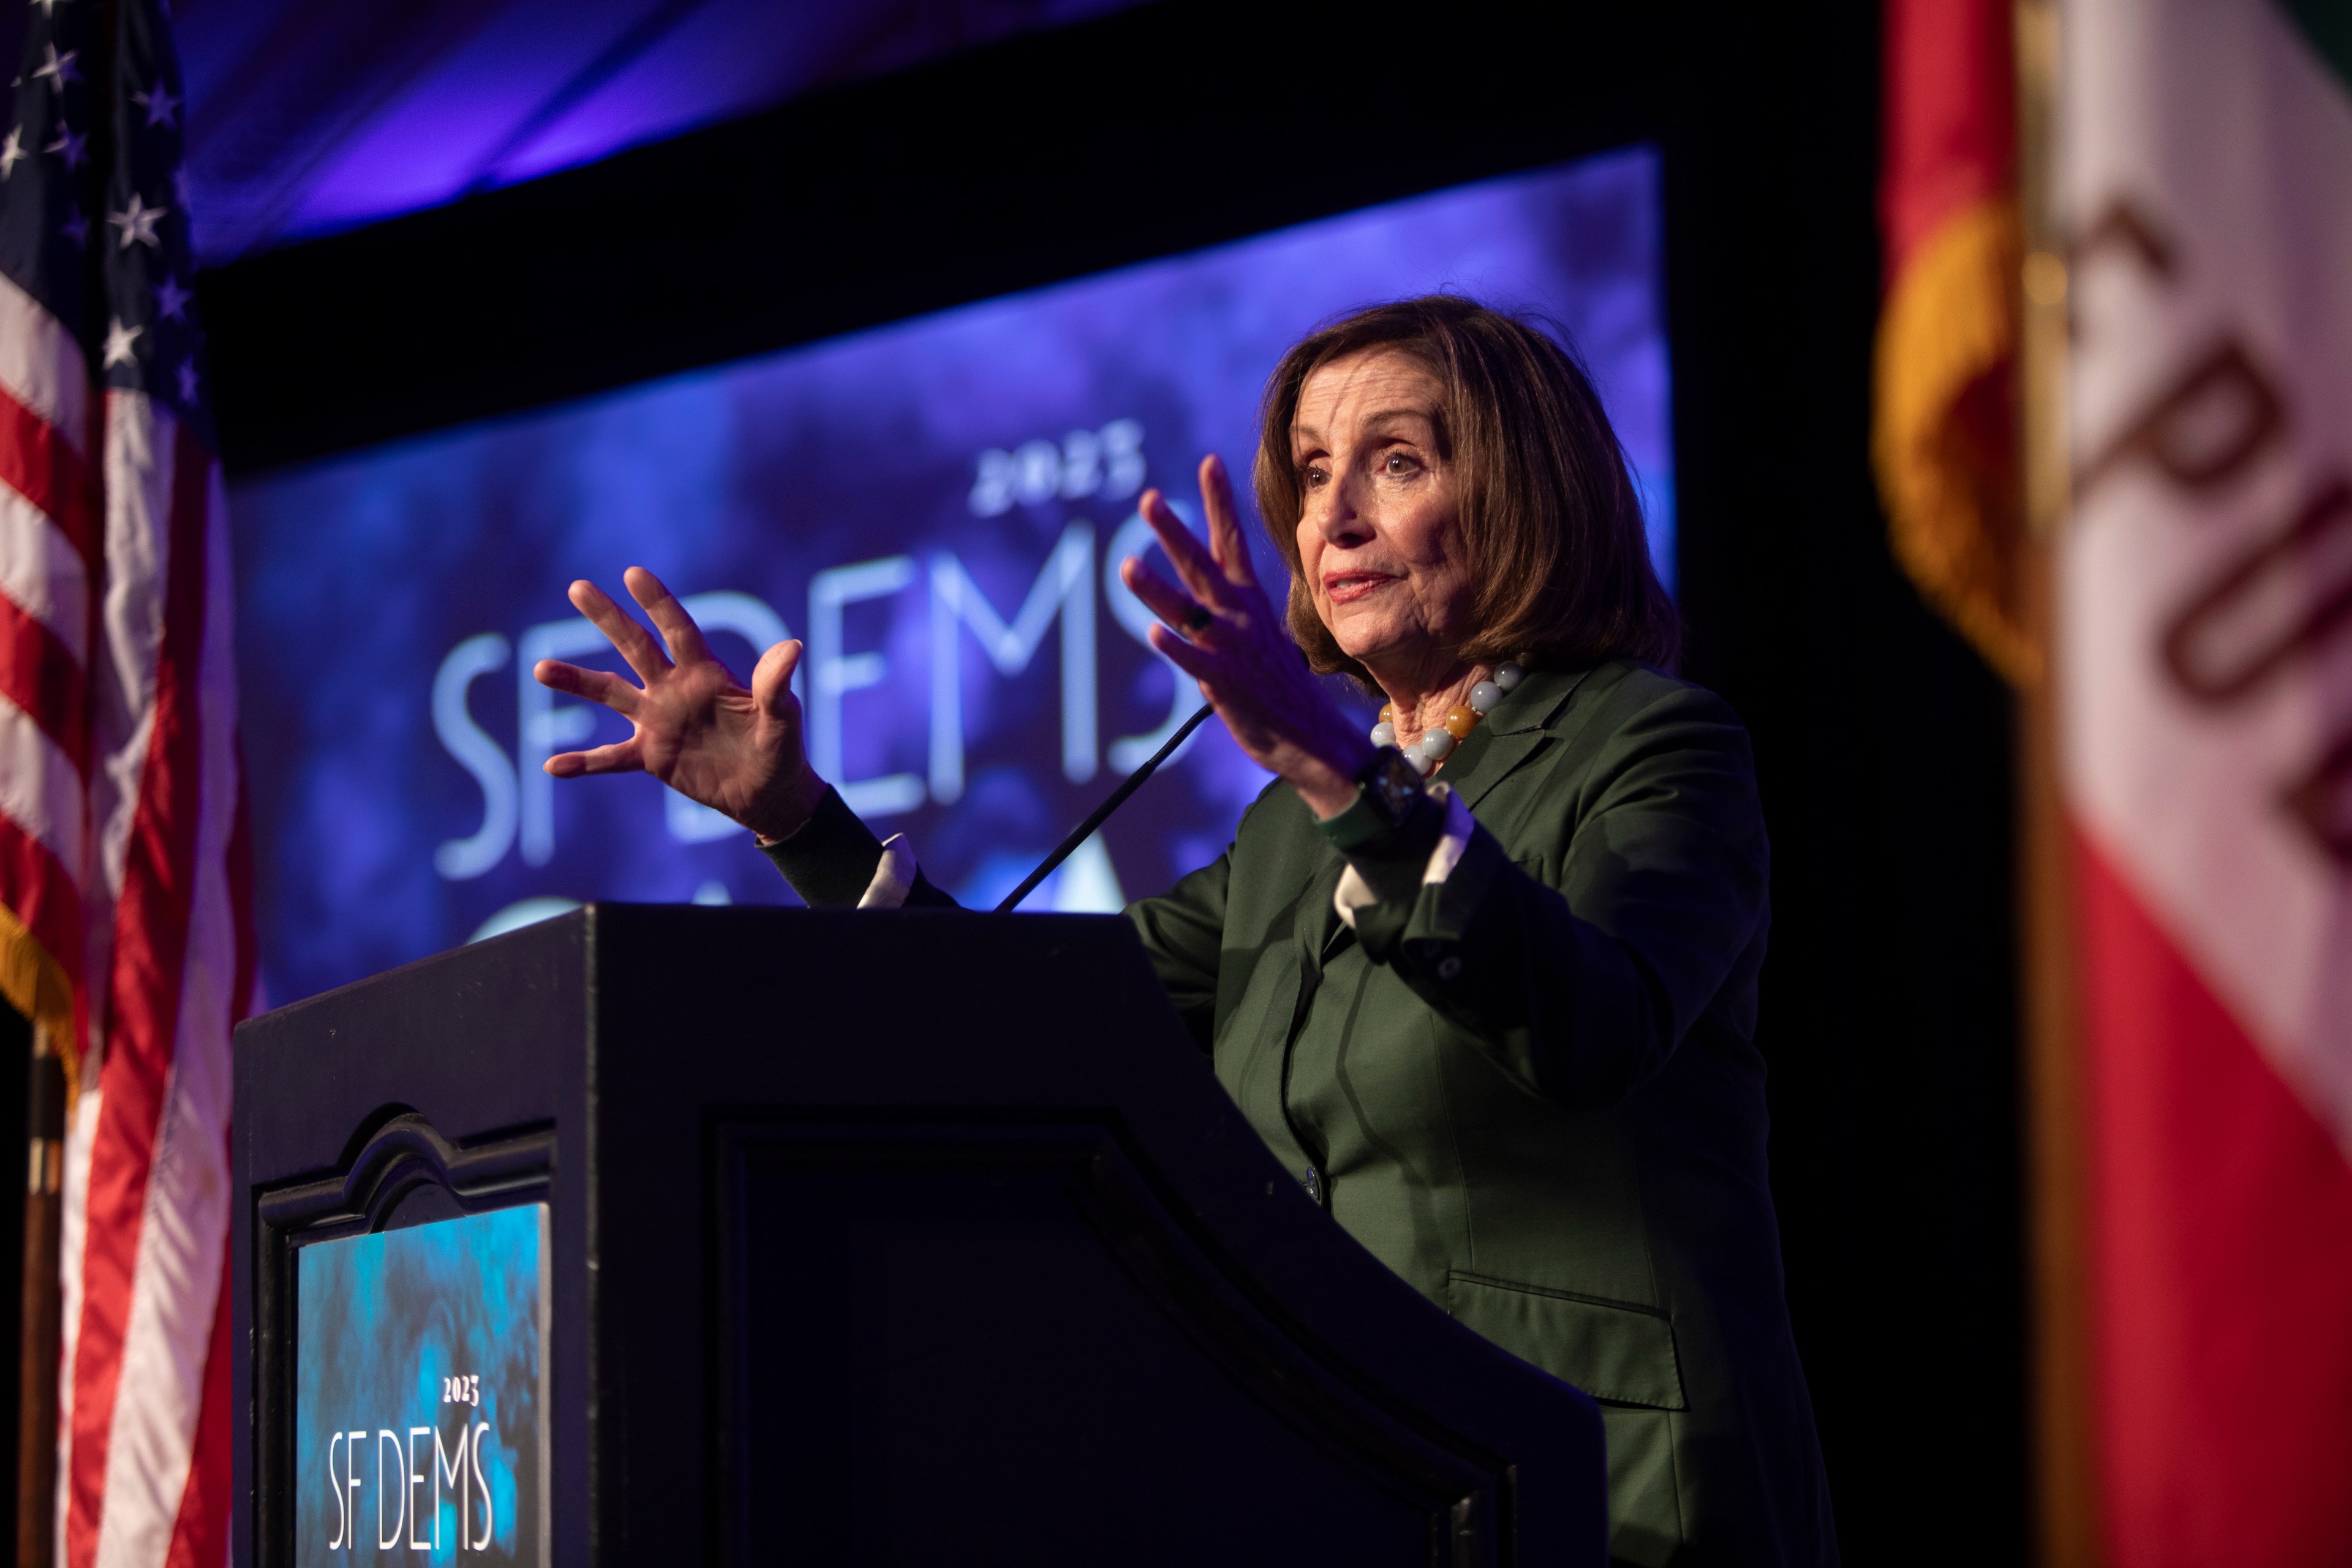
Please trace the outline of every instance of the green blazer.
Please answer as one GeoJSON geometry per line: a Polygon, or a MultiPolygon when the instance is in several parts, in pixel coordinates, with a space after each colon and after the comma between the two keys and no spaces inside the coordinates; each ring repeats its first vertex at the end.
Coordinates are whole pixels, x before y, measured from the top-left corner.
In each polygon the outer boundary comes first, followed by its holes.
{"type": "Polygon", "coordinates": [[[1223,858],[1129,911],[1172,999],[1258,1133],[1350,1235],[1458,1321],[1601,1402],[1609,1448],[1612,1558],[1630,1563],[1832,1564],[1837,1553],[1808,1394],[1789,1325],[1766,1153],[1765,1066],[1751,1042],[1768,924],[1768,847],[1746,733],[1724,702],[1647,668],[1619,660],[1580,673],[1531,672],[1461,745],[1442,773],[1477,826],[1453,872],[1410,903],[1372,905],[1344,925],[1332,900],[1345,864],[1293,791],[1277,782],[1250,807],[1223,858]]]}
{"type": "MultiPolygon", "coordinates": [[[[1601,1402],[1609,1453],[1612,1559],[1633,1564],[1828,1565],[1837,1553],[1810,1404],[1788,1322],[1766,1154],[1765,1068],[1751,1041],[1768,923],[1768,850],[1746,732],[1718,698],[1643,667],[1618,660],[1581,672],[1531,672],[1460,746],[1441,774],[1477,824],[1452,873],[1407,902],[1372,904],[1344,925],[1333,901],[1346,863],[1294,792],[1277,782],[1251,806],[1220,859],[1129,911],[1172,1000],[1255,1130],[1343,1228],[1458,1321],[1601,1402]]],[[[856,903],[874,876],[882,847],[830,791],[815,819],[768,852],[810,904],[856,903]]],[[[918,874],[907,903],[949,903],[918,874]]]]}

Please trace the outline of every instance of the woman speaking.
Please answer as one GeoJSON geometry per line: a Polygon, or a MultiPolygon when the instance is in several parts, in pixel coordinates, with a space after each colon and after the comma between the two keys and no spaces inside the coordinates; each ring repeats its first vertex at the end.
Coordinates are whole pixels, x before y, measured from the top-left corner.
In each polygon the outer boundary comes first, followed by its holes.
{"type": "MultiPolygon", "coordinates": [[[[1244,1115],[1309,1194],[1365,1247],[1460,1321],[1601,1402],[1609,1458],[1612,1558],[1630,1563],[1829,1564],[1836,1552],[1809,1400],[1788,1322],[1766,1155],[1765,1067],[1752,1042],[1768,921],[1768,848],[1746,733],[1720,700],[1660,672],[1677,647],[1676,616],[1650,567],[1636,496],[1597,395],[1564,348],[1530,326],[1459,298],[1435,297],[1365,310],[1305,339],[1276,366],[1264,399],[1254,479],[1259,511],[1289,572],[1286,614],[1257,584],[1223,465],[1202,462],[1205,549],[1155,491],[1141,501],[1177,581],[1127,560],[1122,579],[1158,616],[1153,646],[1196,680],[1243,750],[1275,775],[1219,859],[1128,911],[1168,993],[1244,1115]],[[1369,737],[1330,702],[1310,671],[1347,673],[1387,699],[1369,737]]],[[[590,583],[570,591],[645,684],[550,660],[536,678],[630,719],[629,741],[547,761],[557,777],[640,769],[746,826],[808,904],[942,904],[901,838],[880,844],[807,763],[791,679],[802,645],[768,648],[746,689],[709,652],[692,619],[648,572],[625,578],[667,649],[590,583]]]]}

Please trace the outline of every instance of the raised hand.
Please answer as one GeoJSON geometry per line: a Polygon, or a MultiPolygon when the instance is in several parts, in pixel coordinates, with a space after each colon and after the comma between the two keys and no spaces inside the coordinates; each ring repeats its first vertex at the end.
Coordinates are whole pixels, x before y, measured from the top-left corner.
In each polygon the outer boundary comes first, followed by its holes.
{"type": "Polygon", "coordinates": [[[1121,563],[1121,580],[1166,624],[1151,628],[1152,646],[1192,677],[1251,759],[1290,783],[1318,816],[1334,816],[1356,798],[1354,775],[1373,750],[1322,690],[1287,630],[1281,612],[1257,583],[1224,467],[1213,454],[1202,460],[1198,474],[1211,536],[1206,548],[1187,530],[1158,490],[1147,490],[1139,505],[1183,585],[1170,584],[1133,557],[1121,563]]]}
{"type": "Polygon", "coordinates": [[[532,672],[542,685],[607,707],[630,721],[634,731],[626,742],[550,756],[543,768],[555,777],[641,771],[770,839],[784,837],[801,826],[823,798],[825,785],[807,764],[803,744],[801,707],[789,684],[803,651],[799,640],[782,641],[761,654],[747,690],[710,652],[698,625],[656,576],[639,566],[625,571],[624,584],[663,636],[660,643],[592,582],[577,581],[569,590],[571,603],[606,636],[644,685],[637,686],[616,675],[554,660],[541,660],[532,672]]]}

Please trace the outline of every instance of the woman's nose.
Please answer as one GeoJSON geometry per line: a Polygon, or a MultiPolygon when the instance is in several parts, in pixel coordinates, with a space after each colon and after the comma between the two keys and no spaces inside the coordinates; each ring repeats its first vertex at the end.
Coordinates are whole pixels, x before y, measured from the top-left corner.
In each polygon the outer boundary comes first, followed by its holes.
{"type": "Polygon", "coordinates": [[[1315,525],[1327,544],[1346,546],[1360,543],[1370,538],[1373,531],[1367,515],[1360,503],[1362,499],[1355,483],[1344,478],[1326,489],[1327,501],[1315,525]]]}

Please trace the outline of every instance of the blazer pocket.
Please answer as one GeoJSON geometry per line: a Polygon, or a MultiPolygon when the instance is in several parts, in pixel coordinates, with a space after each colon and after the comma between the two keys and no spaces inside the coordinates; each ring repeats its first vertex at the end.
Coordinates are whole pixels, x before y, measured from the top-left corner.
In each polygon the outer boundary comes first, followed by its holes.
{"type": "Polygon", "coordinates": [[[1670,1319],[1658,1309],[1451,1270],[1446,1284],[1448,1310],[1467,1327],[1603,1402],[1674,1411],[1687,1410],[1670,1319]]]}

